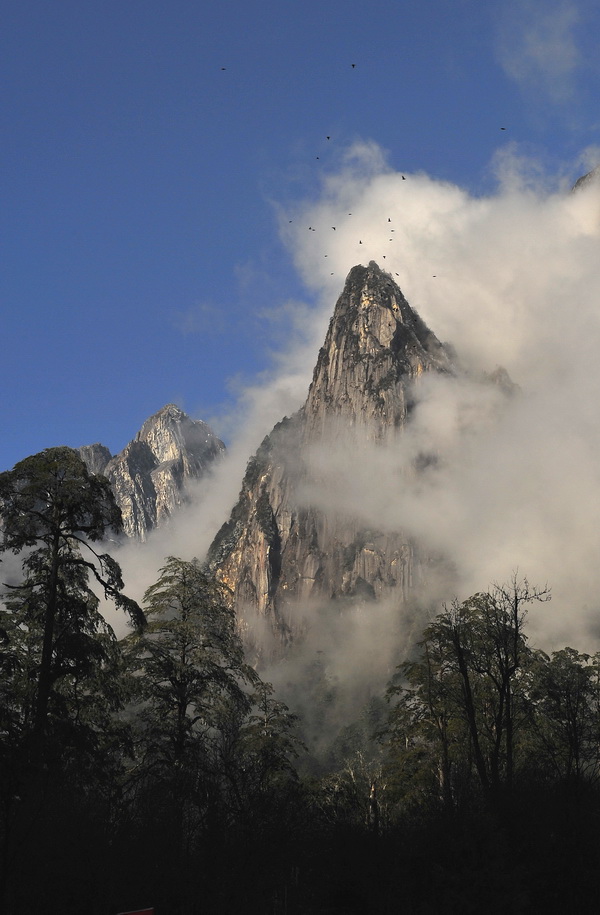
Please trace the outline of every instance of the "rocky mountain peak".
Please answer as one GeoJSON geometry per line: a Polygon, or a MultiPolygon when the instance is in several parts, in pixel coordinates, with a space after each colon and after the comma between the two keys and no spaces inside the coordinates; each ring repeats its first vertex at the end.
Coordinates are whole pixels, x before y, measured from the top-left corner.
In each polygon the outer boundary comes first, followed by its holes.
{"type": "Polygon", "coordinates": [[[341,334],[350,334],[350,341],[354,347],[356,357],[377,355],[381,350],[389,350],[398,356],[403,350],[405,357],[412,355],[426,364],[436,358],[446,360],[443,348],[435,336],[411,307],[390,274],[384,271],[372,260],[367,267],[360,265],[354,267],[349,273],[343,291],[336,304],[325,346],[337,345],[341,334]]]}
{"type": "Polygon", "coordinates": [[[411,307],[392,277],[371,260],[367,267],[360,265],[350,271],[342,293],[336,304],[323,347],[320,352],[305,408],[309,430],[318,429],[334,414],[352,415],[357,423],[374,425],[374,435],[404,423],[410,404],[407,387],[425,371],[453,372],[453,366],[450,354],[411,307]]]}
{"type": "Polygon", "coordinates": [[[108,449],[97,444],[80,448],[80,453],[92,472],[104,474],[110,481],[122,514],[125,533],[137,539],[146,540],[150,531],[171,517],[174,511],[188,500],[188,487],[190,482],[201,479],[210,469],[213,462],[223,455],[225,447],[206,423],[192,419],[174,404],[168,404],[148,419],[131,442],[117,455],[111,458],[108,449]]]}
{"type": "Polygon", "coordinates": [[[350,448],[368,440],[376,444],[395,435],[407,421],[415,398],[415,387],[426,372],[455,373],[452,353],[444,347],[410,306],[393,278],[373,262],[353,268],[337,301],[304,406],[294,416],[278,424],[249,463],[238,502],[208,552],[208,566],[228,586],[243,631],[244,620],[259,615],[284,643],[302,632],[304,616],[310,607],[390,598],[401,607],[421,577],[427,562],[403,531],[395,533],[366,530],[348,513],[326,514],[306,494],[314,489],[312,455],[319,449],[322,457],[332,447],[350,448]]]}
{"type": "Polygon", "coordinates": [[[186,475],[194,476],[206,469],[206,465],[212,461],[215,455],[223,450],[223,444],[214,434],[207,424],[199,420],[193,420],[174,404],[168,404],[148,419],[137,434],[135,440],[147,444],[159,464],[170,461],[182,461],[186,475]]]}

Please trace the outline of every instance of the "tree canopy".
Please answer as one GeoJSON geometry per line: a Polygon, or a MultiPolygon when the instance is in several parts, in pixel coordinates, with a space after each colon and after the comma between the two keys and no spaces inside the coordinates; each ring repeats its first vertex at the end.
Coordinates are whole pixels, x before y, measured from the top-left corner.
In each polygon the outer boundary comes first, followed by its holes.
{"type": "Polygon", "coordinates": [[[90,575],[107,597],[124,610],[136,625],[144,625],[144,614],[136,603],[121,592],[124,586],[119,565],[110,554],[97,552],[92,544],[121,531],[121,516],[106,478],[91,474],[77,452],[67,447],[56,447],[27,458],[0,475],[0,515],[2,522],[0,553],[9,551],[22,556],[23,579],[18,584],[6,582],[7,610],[3,613],[4,663],[14,672],[27,670],[31,711],[25,716],[32,730],[36,752],[40,752],[48,720],[50,702],[57,683],[77,671],[79,677],[90,663],[100,642],[94,636],[105,626],[98,612],[98,599],[88,583],[90,575]]]}

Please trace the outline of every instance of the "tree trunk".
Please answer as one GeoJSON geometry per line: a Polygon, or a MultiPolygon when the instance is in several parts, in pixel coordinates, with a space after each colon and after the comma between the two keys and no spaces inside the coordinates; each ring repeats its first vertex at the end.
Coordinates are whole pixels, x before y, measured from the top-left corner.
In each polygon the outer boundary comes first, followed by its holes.
{"type": "Polygon", "coordinates": [[[50,695],[52,686],[52,658],[54,643],[54,628],[57,610],[60,535],[60,531],[56,530],[53,536],[50,559],[50,567],[46,608],[44,618],[44,625],[42,653],[38,682],[37,697],[33,734],[33,748],[34,756],[38,762],[43,751],[50,695]]]}

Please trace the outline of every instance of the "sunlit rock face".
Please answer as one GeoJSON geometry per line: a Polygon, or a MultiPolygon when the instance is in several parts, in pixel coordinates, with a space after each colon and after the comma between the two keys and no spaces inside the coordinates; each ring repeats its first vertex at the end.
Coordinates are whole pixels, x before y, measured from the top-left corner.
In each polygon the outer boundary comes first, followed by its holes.
{"type": "Polygon", "coordinates": [[[416,388],[427,373],[455,374],[452,356],[409,305],[391,276],[372,263],[352,269],[337,303],[305,403],[298,413],[278,424],[249,463],[237,504],[208,551],[208,566],[228,586],[243,631],[245,620],[262,620],[284,645],[302,632],[307,623],[306,609],[334,601],[340,606],[390,598],[403,605],[423,576],[428,560],[402,531],[368,529],[338,502],[325,508],[317,495],[320,470],[329,452],[358,458],[363,447],[376,447],[401,434],[410,415],[416,388]]]}
{"type": "Polygon", "coordinates": [[[225,447],[205,422],[193,420],[173,404],[169,404],[148,419],[136,436],[118,455],[111,457],[107,448],[97,444],[81,448],[80,453],[92,472],[101,473],[109,479],[118,504],[122,511],[124,530],[129,536],[144,541],[151,530],[167,520],[187,499],[186,488],[190,481],[199,480],[209,471],[214,462],[224,454],[225,447]]]}

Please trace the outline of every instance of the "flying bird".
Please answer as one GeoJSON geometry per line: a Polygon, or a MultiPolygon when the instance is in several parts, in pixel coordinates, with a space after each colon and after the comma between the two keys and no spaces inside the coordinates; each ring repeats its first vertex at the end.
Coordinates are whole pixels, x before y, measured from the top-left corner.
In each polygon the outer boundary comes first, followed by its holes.
{"type": "Polygon", "coordinates": [[[406,180],[404,175],[401,176],[402,180],[406,180]]]}

